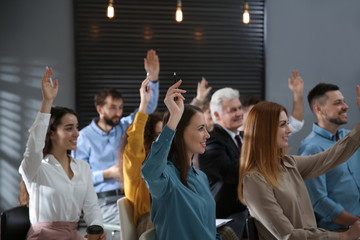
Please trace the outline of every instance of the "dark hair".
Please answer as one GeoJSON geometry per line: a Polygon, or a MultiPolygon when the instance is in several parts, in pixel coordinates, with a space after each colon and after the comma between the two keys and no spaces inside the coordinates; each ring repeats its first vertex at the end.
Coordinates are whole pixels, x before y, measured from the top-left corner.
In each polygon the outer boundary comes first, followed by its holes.
{"type": "MultiPolygon", "coordinates": [[[[185,144],[184,137],[184,130],[189,124],[193,116],[198,112],[202,113],[201,109],[195,106],[186,104],[184,107],[184,111],[180,120],[177,126],[175,135],[171,145],[168,157],[175,157],[176,161],[175,166],[179,169],[180,173],[180,180],[186,187],[190,189],[187,182],[187,175],[189,168],[189,161],[185,144]]],[[[164,115],[163,125],[165,125],[168,121],[171,114],[167,111],[164,115]]]]}
{"type": "Polygon", "coordinates": [[[319,83],[309,92],[308,97],[307,95],[309,105],[311,110],[313,110],[313,107],[316,101],[318,101],[322,106],[326,102],[328,98],[325,94],[329,91],[334,91],[339,90],[339,87],[337,85],[324,83],[319,83]]]}
{"type": "Polygon", "coordinates": [[[163,114],[159,112],[155,112],[151,114],[150,114],[148,118],[147,122],[145,126],[144,135],[144,145],[146,153],[148,154],[149,151],[152,143],[157,137],[157,133],[155,131],[156,125],[158,122],[162,122],[163,118],[163,114]]]}
{"type": "MultiPolygon", "coordinates": [[[[43,156],[48,155],[52,147],[52,143],[50,139],[50,133],[56,131],[57,127],[61,122],[61,118],[62,119],[64,115],[69,114],[76,115],[74,116],[78,117],[76,112],[73,110],[65,107],[61,107],[57,106],[58,107],[52,107],[51,110],[51,115],[49,124],[45,140],[45,145],[43,149],[43,156]]],[[[70,154],[70,150],[69,149],[68,154],[70,154]]]]}
{"type": "Polygon", "coordinates": [[[248,108],[249,106],[254,105],[261,101],[261,100],[258,96],[254,95],[241,95],[240,97],[240,101],[243,108],[248,108]]]}
{"type": "Polygon", "coordinates": [[[110,96],[114,99],[122,99],[122,96],[120,92],[119,92],[114,88],[108,88],[99,92],[95,95],[94,100],[95,107],[99,106],[103,106],[105,103],[105,99],[109,96],[110,96]]]}

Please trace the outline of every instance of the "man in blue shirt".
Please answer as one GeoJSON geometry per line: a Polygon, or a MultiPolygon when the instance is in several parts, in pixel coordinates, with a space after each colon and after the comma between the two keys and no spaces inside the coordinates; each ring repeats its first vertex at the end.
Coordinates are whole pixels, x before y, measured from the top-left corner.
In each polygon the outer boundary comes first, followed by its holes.
{"type": "MultiPolygon", "coordinates": [[[[353,224],[360,217],[360,151],[358,150],[348,161],[340,165],[331,171],[319,177],[311,179],[305,181],[312,203],[316,217],[318,226],[327,230],[344,229],[353,224]]],[[[298,153],[301,155],[312,155],[326,150],[335,144],[335,142],[343,137],[350,131],[339,127],[348,122],[347,115],[348,106],[342,94],[339,90],[338,86],[330,84],[320,83],[311,90],[308,97],[310,107],[316,117],[318,122],[313,124],[313,130],[302,142],[298,153]]]]}
{"type": "MultiPolygon", "coordinates": [[[[113,89],[106,89],[95,95],[95,103],[96,109],[100,118],[93,119],[91,123],[80,131],[79,137],[77,141],[77,150],[72,153],[74,158],[85,160],[89,163],[91,168],[94,187],[99,199],[98,201],[105,223],[119,224],[119,216],[116,202],[123,194],[123,190],[119,180],[120,174],[120,168],[117,160],[118,156],[119,144],[127,129],[132,123],[138,110],[138,108],[128,116],[122,118],[123,108],[123,99],[120,93],[113,89]]],[[[148,115],[156,110],[159,94],[159,86],[158,79],[160,66],[158,57],[154,50],[148,50],[147,56],[144,60],[145,69],[150,77],[151,98],[146,111],[148,115]]]]}

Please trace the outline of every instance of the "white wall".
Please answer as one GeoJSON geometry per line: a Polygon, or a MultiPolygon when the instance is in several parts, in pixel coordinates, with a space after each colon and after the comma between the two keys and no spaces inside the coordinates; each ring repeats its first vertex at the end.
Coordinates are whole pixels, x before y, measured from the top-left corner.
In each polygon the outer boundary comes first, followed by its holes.
{"type": "Polygon", "coordinates": [[[39,109],[42,97],[40,88],[41,78],[47,65],[53,67],[56,76],[59,80],[60,89],[55,104],[75,108],[74,49],[73,19],[72,0],[51,1],[47,0],[12,0],[10,1],[0,1],[0,211],[17,205],[18,186],[20,178],[17,171],[24,151],[29,128],[34,120],[39,109]]]}
{"type": "Polygon", "coordinates": [[[355,86],[360,83],[360,0],[348,0],[344,1],[338,0],[268,0],[266,3],[267,9],[266,73],[266,99],[283,104],[288,110],[292,110],[292,96],[287,84],[287,78],[291,76],[291,69],[298,69],[305,83],[304,93],[305,121],[305,126],[302,131],[293,135],[290,140],[292,149],[291,153],[297,153],[300,141],[310,133],[315,118],[311,112],[307,102],[307,93],[318,83],[323,82],[337,84],[345,97],[350,109],[348,113],[349,122],[345,127],[352,128],[360,118],[356,103],[356,93],[355,86]]]}

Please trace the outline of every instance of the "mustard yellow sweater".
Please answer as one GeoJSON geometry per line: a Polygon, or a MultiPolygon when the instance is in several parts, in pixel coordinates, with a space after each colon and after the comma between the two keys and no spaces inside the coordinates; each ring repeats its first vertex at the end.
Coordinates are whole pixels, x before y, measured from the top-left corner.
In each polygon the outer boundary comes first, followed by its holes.
{"type": "Polygon", "coordinates": [[[128,128],[127,132],[128,138],[128,143],[125,148],[123,156],[123,164],[124,186],[125,195],[133,205],[134,209],[134,224],[137,225],[139,218],[150,211],[150,195],[145,183],[141,176],[141,167],[146,157],[146,154],[144,146],[144,131],[148,116],[146,113],[137,112],[135,119],[132,125],[128,128]]]}

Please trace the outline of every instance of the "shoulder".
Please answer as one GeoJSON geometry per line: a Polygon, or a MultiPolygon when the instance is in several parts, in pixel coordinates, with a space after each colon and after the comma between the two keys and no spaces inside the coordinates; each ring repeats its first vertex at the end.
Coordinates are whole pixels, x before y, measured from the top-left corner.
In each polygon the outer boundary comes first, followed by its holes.
{"type": "Polygon", "coordinates": [[[243,182],[244,186],[245,184],[256,183],[264,183],[268,184],[265,178],[261,173],[254,169],[252,170],[244,176],[243,182]]]}
{"type": "Polygon", "coordinates": [[[77,158],[72,158],[72,159],[76,164],[77,165],[78,165],[80,169],[85,170],[89,170],[90,172],[90,167],[89,163],[83,160],[75,159],[77,158]]]}
{"type": "Polygon", "coordinates": [[[93,127],[95,127],[92,125],[96,125],[96,124],[93,119],[91,123],[87,125],[79,131],[79,136],[90,134],[94,133],[93,127]]]}
{"type": "Polygon", "coordinates": [[[209,143],[212,142],[224,143],[224,139],[229,138],[230,138],[229,134],[220,126],[219,125],[215,125],[213,130],[210,134],[210,138],[208,140],[209,143]]]}
{"type": "Polygon", "coordinates": [[[321,139],[318,135],[313,132],[311,132],[306,138],[302,140],[299,148],[298,153],[300,155],[309,155],[318,153],[324,151],[323,146],[321,143],[321,139]]]}

